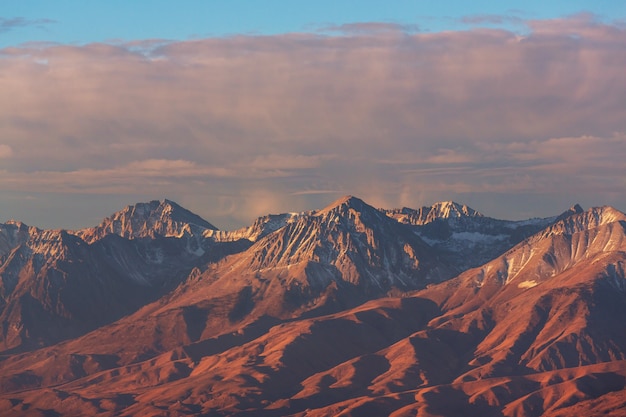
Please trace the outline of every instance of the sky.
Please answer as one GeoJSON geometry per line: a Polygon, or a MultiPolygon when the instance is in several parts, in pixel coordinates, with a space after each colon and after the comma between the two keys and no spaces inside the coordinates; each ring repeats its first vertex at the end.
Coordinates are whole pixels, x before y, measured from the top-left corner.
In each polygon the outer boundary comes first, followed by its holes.
{"type": "Polygon", "coordinates": [[[419,207],[441,201],[456,200],[495,218],[518,219],[556,215],[577,202],[586,207],[605,205],[626,209],[626,1],[325,1],[307,2],[281,1],[26,1],[4,3],[0,9],[0,223],[13,218],[38,227],[74,229],[96,225],[105,217],[135,202],[169,198],[225,230],[250,224],[257,215],[319,209],[345,194],[356,195],[375,207],[419,207]]]}

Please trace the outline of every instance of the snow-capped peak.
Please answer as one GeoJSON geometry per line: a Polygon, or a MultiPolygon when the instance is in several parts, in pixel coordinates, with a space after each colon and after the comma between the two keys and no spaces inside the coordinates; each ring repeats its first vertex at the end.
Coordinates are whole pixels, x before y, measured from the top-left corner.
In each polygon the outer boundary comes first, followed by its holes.
{"type": "Polygon", "coordinates": [[[430,213],[434,213],[434,216],[438,218],[465,217],[465,216],[474,217],[482,217],[483,215],[479,212],[471,208],[466,205],[462,205],[458,203],[451,201],[445,201],[436,203],[430,208],[430,213]]]}
{"type": "Polygon", "coordinates": [[[419,209],[406,208],[387,210],[383,210],[388,216],[393,218],[402,223],[417,225],[424,225],[432,222],[438,219],[445,219],[469,217],[484,217],[481,213],[467,206],[451,201],[445,201],[436,203],[429,207],[425,206],[419,209]]]}
{"type": "Polygon", "coordinates": [[[570,214],[569,216],[564,217],[560,216],[554,224],[541,233],[541,237],[545,237],[555,235],[571,235],[586,230],[594,229],[601,226],[619,221],[626,221],[626,214],[610,206],[589,208],[589,210],[570,214]]]}
{"type": "Polygon", "coordinates": [[[145,203],[139,203],[129,206],[107,218],[98,227],[81,230],[74,233],[89,241],[97,240],[108,234],[116,234],[128,238],[152,237],[156,235],[179,237],[186,233],[200,235],[207,230],[217,230],[217,228],[197,215],[185,209],[171,200],[155,200],[145,203]]]}

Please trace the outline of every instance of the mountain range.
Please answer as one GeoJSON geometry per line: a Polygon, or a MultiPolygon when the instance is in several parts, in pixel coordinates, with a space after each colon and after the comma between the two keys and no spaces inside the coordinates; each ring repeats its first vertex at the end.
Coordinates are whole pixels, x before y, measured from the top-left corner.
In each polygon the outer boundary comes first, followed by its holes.
{"type": "Polygon", "coordinates": [[[13,220],[0,225],[0,415],[65,415],[350,416],[557,416],[626,415],[626,214],[608,206],[583,210],[578,204],[552,217],[517,221],[493,219],[457,202],[441,202],[426,208],[377,209],[356,197],[346,196],[317,211],[264,215],[240,230],[224,231],[170,200],[133,204],[103,220],[99,226],[80,230],[42,230],[13,220]]]}

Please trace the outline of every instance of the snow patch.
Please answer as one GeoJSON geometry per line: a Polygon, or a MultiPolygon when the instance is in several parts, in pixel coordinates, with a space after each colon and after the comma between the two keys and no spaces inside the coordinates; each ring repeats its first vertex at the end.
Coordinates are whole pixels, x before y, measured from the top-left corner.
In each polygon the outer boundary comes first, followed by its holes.
{"type": "Polygon", "coordinates": [[[516,229],[520,227],[527,226],[546,226],[549,224],[554,222],[559,216],[551,216],[553,217],[541,218],[533,218],[525,220],[512,221],[504,226],[511,229],[516,229]]]}
{"type": "Polygon", "coordinates": [[[480,243],[498,241],[498,240],[503,241],[508,239],[508,236],[503,234],[497,235],[491,235],[485,234],[478,232],[456,232],[452,234],[452,239],[458,240],[462,240],[475,243],[480,243]]]}
{"type": "Polygon", "coordinates": [[[538,284],[536,280],[526,280],[528,281],[524,281],[518,284],[518,288],[526,289],[534,287],[538,285],[538,284]]]}

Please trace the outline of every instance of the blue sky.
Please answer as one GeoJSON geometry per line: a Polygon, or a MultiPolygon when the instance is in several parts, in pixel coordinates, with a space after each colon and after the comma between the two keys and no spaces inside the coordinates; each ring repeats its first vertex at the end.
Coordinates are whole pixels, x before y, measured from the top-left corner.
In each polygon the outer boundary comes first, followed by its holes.
{"type": "Polygon", "coordinates": [[[46,228],[89,227],[128,204],[155,199],[171,198],[224,230],[242,226],[263,214],[321,208],[342,195],[353,194],[378,207],[418,207],[452,199],[495,217],[517,219],[558,214],[577,202],[586,207],[609,204],[626,211],[626,3],[622,1],[312,1],[25,1],[5,2],[0,10],[0,223],[11,219],[46,228]]]}
{"type": "Polygon", "coordinates": [[[272,34],[316,31],[328,26],[364,22],[388,22],[416,26],[418,30],[425,32],[466,29],[477,24],[467,22],[468,17],[509,18],[496,22],[483,21],[482,25],[502,27],[523,32],[523,25],[516,24],[515,19],[551,19],[583,12],[592,12],[604,21],[623,20],[626,16],[626,3],[620,0],[516,1],[375,1],[371,0],[315,1],[284,1],[269,0],[261,2],[236,0],[226,1],[167,1],[163,0],[143,1],[68,1],[26,0],[20,1],[4,2],[0,12],[0,47],[38,41],[78,44],[97,42],[144,39],[159,39],[182,40],[239,34],[272,34]]]}

